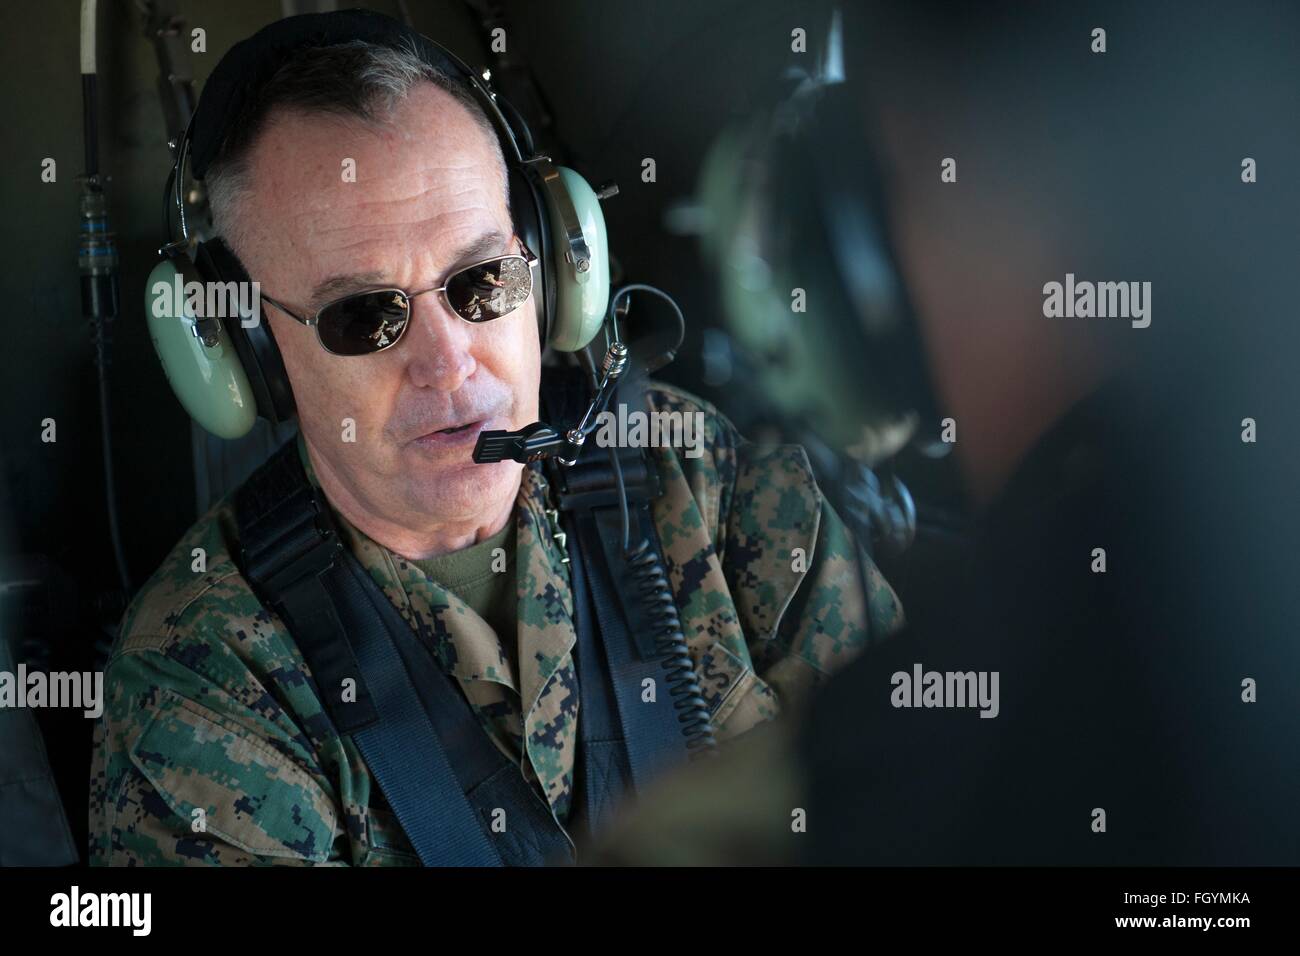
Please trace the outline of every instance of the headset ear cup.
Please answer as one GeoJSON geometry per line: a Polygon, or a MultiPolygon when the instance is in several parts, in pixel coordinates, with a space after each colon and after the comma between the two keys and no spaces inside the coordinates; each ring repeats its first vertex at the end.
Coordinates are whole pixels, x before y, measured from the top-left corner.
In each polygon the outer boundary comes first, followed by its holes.
{"type": "Polygon", "coordinates": [[[599,199],[584,178],[568,167],[554,167],[559,175],[546,181],[544,194],[547,205],[548,231],[554,252],[552,257],[555,273],[555,302],[548,343],[557,350],[573,352],[585,348],[601,329],[608,309],[610,286],[610,271],[607,231],[599,199]],[[585,269],[567,258],[568,239],[564,232],[562,208],[570,204],[589,250],[585,269]]]}
{"type": "Polygon", "coordinates": [[[146,283],[145,308],[151,339],[169,384],[188,414],[201,426],[216,436],[227,439],[240,438],[251,430],[257,418],[257,403],[241,361],[233,346],[224,320],[212,346],[206,345],[196,336],[196,315],[188,307],[187,284],[201,282],[198,270],[187,257],[180,255],[157,263],[146,283]]]}
{"type": "MultiPolygon", "coordinates": [[[[251,302],[253,310],[248,325],[242,321],[232,322],[229,329],[231,341],[242,363],[256,401],[258,413],[273,425],[279,425],[294,418],[295,401],[280,352],[263,314],[259,297],[251,302]]],[[[220,283],[236,282],[251,288],[252,284],[243,266],[221,238],[217,237],[199,244],[195,253],[195,264],[204,277],[220,283]]]]}

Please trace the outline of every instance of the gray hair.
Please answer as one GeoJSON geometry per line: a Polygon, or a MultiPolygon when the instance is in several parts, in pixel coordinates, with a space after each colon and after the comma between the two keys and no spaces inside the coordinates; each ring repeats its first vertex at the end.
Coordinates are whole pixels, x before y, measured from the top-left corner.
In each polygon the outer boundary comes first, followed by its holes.
{"type": "Polygon", "coordinates": [[[459,102],[494,144],[504,196],[509,206],[509,178],[494,126],[464,81],[452,78],[423,60],[412,45],[395,48],[358,41],[306,49],[281,66],[231,125],[216,158],[211,163],[204,177],[211,213],[213,235],[225,237],[232,250],[244,244],[236,210],[251,190],[249,160],[251,148],[272,110],[279,108],[357,117],[371,124],[381,124],[419,82],[430,82],[459,102]]]}

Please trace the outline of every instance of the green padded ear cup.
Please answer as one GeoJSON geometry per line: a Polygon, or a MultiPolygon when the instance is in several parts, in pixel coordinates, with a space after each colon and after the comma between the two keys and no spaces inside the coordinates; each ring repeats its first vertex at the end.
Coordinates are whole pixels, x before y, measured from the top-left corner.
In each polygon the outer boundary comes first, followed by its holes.
{"type": "Polygon", "coordinates": [[[151,272],[146,284],[145,309],[152,341],[169,383],[184,408],[197,423],[216,436],[227,439],[239,438],[251,431],[257,416],[257,406],[252,389],[225,328],[220,330],[218,343],[211,347],[203,345],[195,334],[195,315],[189,308],[183,291],[185,284],[202,281],[189,259],[179,257],[160,262],[151,272]],[[182,292],[176,295],[178,278],[182,292]]]}
{"type": "Polygon", "coordinates": [[[567,190],[589,251],[589,267],[581,272],[565,258],[569,241],[564,233],[562,216],[553,208],[548,215],[556,278],[555,314],[548,338],[550,346],[557,350],[572,352],[584,348],[599,332],[608,309],[610,280],[607,231],[599,199],[584,178],[568,167],[558,166],[563,187],[567,190]]]}

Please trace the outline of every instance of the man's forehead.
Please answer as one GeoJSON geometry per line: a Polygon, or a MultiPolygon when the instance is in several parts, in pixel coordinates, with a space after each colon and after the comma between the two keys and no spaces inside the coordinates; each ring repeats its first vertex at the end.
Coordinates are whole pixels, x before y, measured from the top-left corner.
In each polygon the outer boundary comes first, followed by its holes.
{"type": "Polygon", "coordinates": [[[284,112],[268,125],[256,148],[254,198],[263,235],[286,232],[275,245],[300,257],[299,281],[317,299],[399,281],[389,270],[412,257],[412,247],[418,245],[422,268],[447,270],[505,252],[511,230],[495,144],[459,104],[429,84],[427,91],[414,91],[382,124],[369,123],[359,117],[284,112]],[[451,123],[411,122],[431,118],[451,123]]]}
{"type": "Polygon", "coordinates": [[[323,206],[347,198],[359,203],[417,197],[442,185],[461,192],[478,182],[499,194],[500,150],[494,136],[474,122],[465,107],[431,84],[424,83],[411,90],[390,112],[375,120],[348,114],[281,108],[272,112],[252,148],[254,176],[268,190],[288,190],[299,201],[323,206]]]}

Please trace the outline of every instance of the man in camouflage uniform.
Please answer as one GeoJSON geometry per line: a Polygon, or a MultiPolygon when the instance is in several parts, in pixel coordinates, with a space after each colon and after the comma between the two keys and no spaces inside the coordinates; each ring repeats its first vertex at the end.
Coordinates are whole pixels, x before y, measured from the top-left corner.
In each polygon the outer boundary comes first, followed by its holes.
{"type": "MultiPolygon", "coordinates": [[[[579,719],[573,598],[563,545],[547,513],[554,507],[541,465],[469,465],[467,448],[411,451],[409,438],[457,422],[456,413],[489,407],[497,427],[516,428],[536,418],[540,355],[534,303],[487,324],[468,324],[428,296],[418,301],[405,342],[381,355],[359,358],[325,354],[310,330],[268,310],[300,410],[298,448],[309,477],[327,496],[345,543],[462,691],[491,739],[544,799],[561,828],[573,818],[579,719]],[[476,611],[438,571],[440,561],[490,546],[503,548],[514,582],[513,607],[476,611]],[[347,415],[356,421],[356,443],[339,442],[338,422],[347,415]]],[[[417,858],[350,737],[336,733],[315,691],[301,652],[277,615],[261,605],[235,562],[240,550],[231,499],[219,501],[181,540],[131,604],[107,669],[108,700],[97,728],[91,795],[91,860],[98,865],[413,864],[417,858]]],[[[874,567],[858,568],[859,550],[818,489],[802,448],[758,448],[744,440],[715,409],[677,389],[652,383],[645,393],[648,410],[703,415],[702,455],[652,448],[663,491],[651,506],[682,626],[721,744],[790,708],[873,639],[897,630],[902,617],[896,596],[874,567]]],[[[312,286],[351,263],[375,264],[392,287],[426,288],[453,266],[455,241],[494,226],[511,233],[496,143],[464,102],[422,76],[395,97],[386,118],[323,114],[318,93],[270,112],[245,150],[246,181],[224,193],[208,176],[216,227],[263,285],[285,301],[309,304],[312,286]],[[337,156],[356,157],[359,183],[339,187],[337,156]],[[258,215],[233,216],[253,200],[258,215]]],[[[302,69],[305,76],[336,75],[357,57],[331,60],[325,50],[302,69]]],[[[363,50],[359,72],[376,67],[363,50]]]]}

